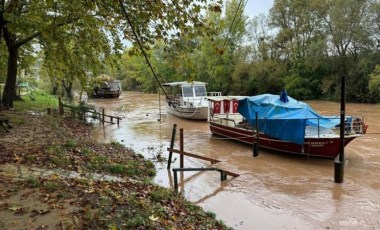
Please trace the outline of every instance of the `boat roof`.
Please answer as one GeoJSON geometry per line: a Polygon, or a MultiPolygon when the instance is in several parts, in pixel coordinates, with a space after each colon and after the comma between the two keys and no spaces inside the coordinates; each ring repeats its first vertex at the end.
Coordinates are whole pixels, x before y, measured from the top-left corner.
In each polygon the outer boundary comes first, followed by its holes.
{"type": "Polygon", "coordinates": [[[217,101],[230,100],[228,101],[235,100],[241,100],[246,98],[249,96],[235,96],[232,95],[228,96],[207,96],[206,99],[210,101],[217,101]]]}
{"type": "Polygon", "coordinates": [[[194,81],[190,82],[186,81],[177,81],[179,82],[174,82],[164,83],[161,85],[166,86],[174,87],[179,86],[190,86],[194,85],[201,86],[206,86],[207,84],[208,83],[198,81],[194,81]]]}

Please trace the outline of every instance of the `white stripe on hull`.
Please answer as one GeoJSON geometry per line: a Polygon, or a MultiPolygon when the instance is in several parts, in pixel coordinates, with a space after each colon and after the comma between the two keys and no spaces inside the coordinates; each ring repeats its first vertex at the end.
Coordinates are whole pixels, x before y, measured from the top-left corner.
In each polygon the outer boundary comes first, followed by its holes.
{"type": "Polygon", "coordinates": [[[204,107],[188,108],[179,107],[175,108],[171,106],[167,105],[166,104],[166,109],[167,113],[171,114],[175,116],[187,119],[198,120],[207,120],[208,116],[208,107],[204,107]]]}

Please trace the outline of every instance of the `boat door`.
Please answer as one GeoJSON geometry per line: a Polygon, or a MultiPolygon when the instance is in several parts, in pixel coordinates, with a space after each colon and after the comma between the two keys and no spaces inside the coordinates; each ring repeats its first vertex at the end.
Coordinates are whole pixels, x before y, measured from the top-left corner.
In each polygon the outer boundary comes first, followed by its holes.
{"type": "Polygon", "coordinates": [[[180,101],[181,105],[188,107],[193,107],[194,103],[194,93],[193,86],[191,85],[183,85],[182,87],[181,85],[182,97],[181,96],[180,101]]]}

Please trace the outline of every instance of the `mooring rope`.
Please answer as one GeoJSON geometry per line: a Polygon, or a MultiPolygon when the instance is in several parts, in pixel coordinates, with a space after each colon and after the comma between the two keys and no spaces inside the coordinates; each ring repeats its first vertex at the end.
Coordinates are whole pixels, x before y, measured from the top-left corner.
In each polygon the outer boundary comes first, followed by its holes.
{"type": "Polygon", "coordinates": [[[137,34],[132,24],[127,11],[124,6],[123,2],[120,0],[119,1],[120,5],[123,13],[124,13],[126,19],[131,28],[133,34],[143,55],[154,77],[158,83],[160,87],[164,93],[167,98],[168,96],[164,89],[155,72],[149,60],[145,51],[137,34]]]}

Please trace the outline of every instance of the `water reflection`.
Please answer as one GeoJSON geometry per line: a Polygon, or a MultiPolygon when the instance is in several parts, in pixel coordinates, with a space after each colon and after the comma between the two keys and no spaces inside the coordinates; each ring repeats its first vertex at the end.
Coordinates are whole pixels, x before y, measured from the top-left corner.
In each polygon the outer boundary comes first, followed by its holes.
{"type": "MultiPolygon", "coordinates": [[[[380,182],[378,178],[380,171],[380,156],[378,152],[380,136],[380,124],[376,121],[380,120],[380,109],[378,105],[355,104],[346,104],[347,114],[364,116],[369,127],[368,134],[364,137],[356,139],[346,147],[344,184],[334,184],[334,163],[330,160],[284,155],[261,151],[259,157],[253,158],[252,147],[210,135],[207,122],[197,122],[185,120],[165,114],[163,97],[161,104],[163,109],[159,109],[158,95],[133,92],[124,92],[119,99],[109,99],[91,100],[90,103],[104,107],[107,113],[121,113],[124,117],[119,126],[107,124],[96,133],[96,139],[107,142],[115,140],[153,160],[160,154],[168,158],[167,148],[169,144],[174,123],[184,130],[185,143],[184,147],[185,151],[221,160],[217,167],[240,174],[239,177],[221,182],[219,173],[215,171],[179,173],[179,189],[186,198],[217,214],[217,218],[222,219],[228,225],[237,229],[348,229],[366,228],[371,229],[380,228],[380,222],[377,217],[380,212],[380,182]]],[[[167,162],[156,162],[157,174],[155,182],[161,185],[173,188],[173,171],[166,169],[167,162]]],[[[310,105],[317,111],[324,115],[338,114],[340,107],[338,103],[319,101],[309,101],[310,105]]],[[[208,162],[191,158],[185,158],[185,167],[211,167],[208,162]]],[[[179,157],[175,153],[172,167],[179,167],[179,157]]],[[[175,148],[179,148],[178,130],[175,148]]]]}

